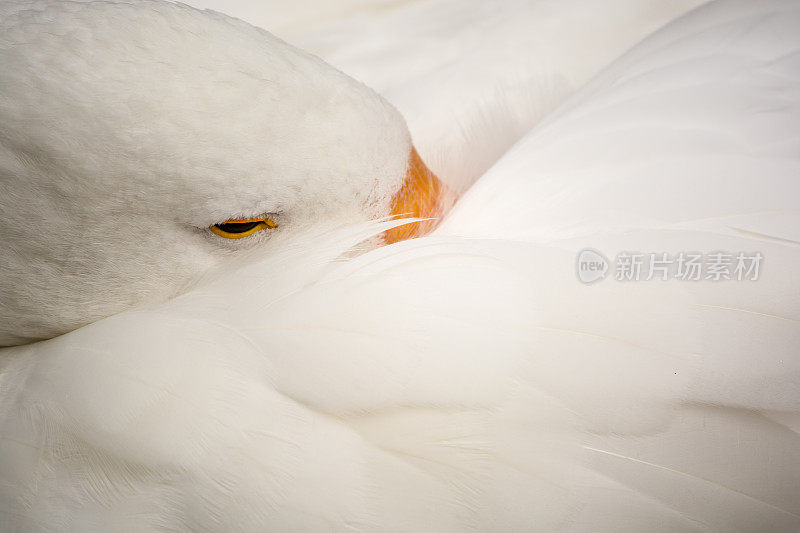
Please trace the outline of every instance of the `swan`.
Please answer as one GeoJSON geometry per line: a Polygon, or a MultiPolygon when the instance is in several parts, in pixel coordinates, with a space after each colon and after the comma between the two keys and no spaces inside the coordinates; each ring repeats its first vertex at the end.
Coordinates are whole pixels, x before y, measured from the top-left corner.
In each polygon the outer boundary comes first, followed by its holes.
{"type": "MultiPolygon", "coordinates": [[[[66,268],[58,246],[77,204],[60,183],[78,170],[102,170],[83,185],[113,197],[115,183],[161,169],[158,181],[136,196],[107,201],[101,194],[69,242],[91,261],[91,249],[115,224],[147,230],[109,234],[115,246],[133,251],[68,291],[110,301],[107,293],[153,265],[156,291],[108,312],[113,314],[49,339],[0,351],[0,529],[11,531],[610,531],[794,532],[800,529],[800,367],[798,209],[798,69],[800,6],[790,0],[716,0],[672,22],[614,62],[528,132],[465,193],[432,234],[383,246],[361,246],[399,222],[374,222],[390,213],[416,162],[403,120],[375,94],[269,36],[223,16],[160,3],[53,5],[32,14],[13,6],[1,51],[16,62],[47,59],[6,44],[31,42],[15,29],[24,15],[34,25],[73,23],[75,42],[66,47],[56,31],[42,32],[51,52],[69,57],[92,43],[87,26],[108,37],[99,52],[132,53],[119,36],[133,30],[173,45],[152,50],[214,65],[252,89],[195,79],[218,121],[197,119],[183,83],[163,86],[123,78],[112,95],[136,95],[156,108],[148,115],[70,103],[104,87],[28,84],[0,106],[12,118],[21,105],[41,121],[74,110],[69,124],[3,121],[4,163],[19,171],[63,170],[50,183],[55,214],[45,202],[43,224],[10,249],[27,262],[42,256],[66,268]],[[576,276],[576,256],[588,247],[610,259],[624,252],[759,252],[765,260],[757,280],[617,281],[614,276],[586,285],[576,276]],[[297,111],[328,112],[351,127],[330,132],[296,118],[263,125],[254,95],[282,90],[235,68],[240,52],[254,47],[254,58],[279,50],[321,76],[314,90],[312,72],[285,88],[297,111]],[[281,207],[230,208],[278,192],[281,185],[244,171],[262,168],[301,173],[307,165],[325,176],[281,207]],[[226,221],[258,217],[263,227],[242,239],[223,239],[226,221]],[[345,192],[365,167],[382,202],[345,192]],[[283,151],[265,152],[263,136],[280,122],[283,151]],[[334,109],[297,93],[305,91],[336,92],[334,109]],[[137,120],[162,118],[181,127],[136,129],[137,120]],[[101,146],[112,141],[146,156],[142,160],[101,146]],[[189,235],[226,248],[201,254],[189,235]],[[79,140],[91,130],[104,133],[97,146],[79,140]],[[235,49],[212,50],[211,31],[235,49]],[[194,25],[190,35],[173,35],[176,21],[194,25]],[[214,148],[233,150],[235,158],[213,161],[214,148]],[[182,233],[180,216],[186,209],[197,214],[182,233]],[[331,172],[307,155],[330,158],[331,172]],[[329,213],[319,195],[338,204],[329,213]]],[[[4,215],[41,205],[20,179],[3,191],[4,215]]],[[[191,78],[177,63],[145,62],[132,72],[153,67],[165,80],[191,78]]],[[[23,342],[58,330],[56,321],[26,334],[23,342]]],[[[47,294],[32,270],[29,290],[47,294]]],[[[81,316],[97,310],[86,296],[81,316]]]]}

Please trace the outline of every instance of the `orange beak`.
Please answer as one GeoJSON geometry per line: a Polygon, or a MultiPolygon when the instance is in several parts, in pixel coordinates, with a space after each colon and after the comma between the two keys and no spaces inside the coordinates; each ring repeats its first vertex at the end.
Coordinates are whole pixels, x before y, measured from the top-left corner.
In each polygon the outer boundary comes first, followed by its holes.
{"type": "Polygon", "coordinates": [[[454,193],[429,170],[419,156],[416,149],[412,146],[406,178],[402,186],[393,198],[391,214],[396,218],[419,218],[432,219],[406,224],[389,230],[384,233],[385,242],[389,244],[408,239],[422,236],[435,229],[441,218],[453,204],[456,198],[454,193]]]}

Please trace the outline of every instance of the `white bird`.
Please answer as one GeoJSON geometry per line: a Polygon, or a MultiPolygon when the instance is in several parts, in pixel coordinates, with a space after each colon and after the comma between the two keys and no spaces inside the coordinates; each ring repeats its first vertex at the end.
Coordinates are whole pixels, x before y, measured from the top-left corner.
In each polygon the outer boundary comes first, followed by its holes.
{"type": "MultiPolygon", "coordinates": [[[[614,63],[523,138],[467,192],[433,235],[352,254],[352,246],[386,228],[363,220],[387,213],[406,170],[410,144],[401,119],[374,94],[265,34],[220,16],[164,4],[55,4],[35,14],[18,7],[4,13],[0,60],[6,66],[0,86],[3,243],[17,261],[58,265],[63,279],[49,281],[42,266],[14,279],[19,293],[36,294],[43,305],[53,285],[80,303],[73,316],[112,312],[122,290],[144,303],[50,340],[0,351],[0,531],[631,531],[794,532],[800,530],[800,279],[799,86],[800,4],[787,0],[713,2],[670,24],[614,63]],[[757,252],[764,258],[757,280],[615,280],[583,284],[576,278],[576,254],[588,246],[613,259],[618,253],[757,252]],[[278,226],[229,243],[205,227],[233,218],[271,215],[279,211],[278,226]],[[78,82],[47,82],[47,76],[78,71],[97,76],[78,82]],[[358,192],[363,187],[383,191],[377,206],[358,192]],[[93,277],[79,271],[81,260],[104,268],[93,277]],[[279,210],[266,202],[275,195],[287,199],[279,210]],[[43,226],[18,237],[34,220],[43,226]],[[137,288],[145,277],[154,291],[137,288]]],[[[72,327],[54,315],[39,327],[24,308],[4,315],[5,342],[72,327]]]]}

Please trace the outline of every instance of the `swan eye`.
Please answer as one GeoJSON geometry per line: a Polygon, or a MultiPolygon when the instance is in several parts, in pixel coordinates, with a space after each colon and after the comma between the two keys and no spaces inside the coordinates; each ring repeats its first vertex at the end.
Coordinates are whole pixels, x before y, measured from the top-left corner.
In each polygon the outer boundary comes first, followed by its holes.
{"type": "Polygon", "coordinates": [[[222,237],[230,239],[237,239],[249,236],[261,230],[274,228],[278,225],[269,218],[255,218],[251,219],[233,219],[222,223],[211,225],[209,228],[212,232],[222,237]]]}

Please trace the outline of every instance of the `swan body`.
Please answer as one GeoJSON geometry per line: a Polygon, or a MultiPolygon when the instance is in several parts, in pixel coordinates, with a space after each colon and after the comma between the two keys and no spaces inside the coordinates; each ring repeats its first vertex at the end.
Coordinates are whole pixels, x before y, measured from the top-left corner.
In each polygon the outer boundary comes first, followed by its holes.
{"type": "Polygon", "coordinates": [[[386,225],[361,222],[336,230],[319,226],[295,233],[283,246],[255,247],[208,268],[203,279],[170,301],[144,304],[50,340],[2,350],[0,382],[0,529],[11,531],[330,531],[793,532],[800,530],[800,358],[798,170],[800,7],[796,2],[723,0],[710,3],[665,27],[620,58],[523,137],[468,191],[433,235],[350,256],[348,250],[386,225]],[[763,270],[756,281],[620,281],[610,278],[587,286],[575,276],[575,255],[589,246],[611,258],[622,252],[743,251],[763,254],[763,270]]]}

